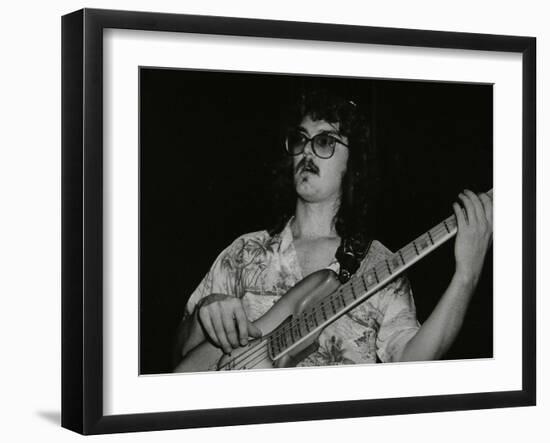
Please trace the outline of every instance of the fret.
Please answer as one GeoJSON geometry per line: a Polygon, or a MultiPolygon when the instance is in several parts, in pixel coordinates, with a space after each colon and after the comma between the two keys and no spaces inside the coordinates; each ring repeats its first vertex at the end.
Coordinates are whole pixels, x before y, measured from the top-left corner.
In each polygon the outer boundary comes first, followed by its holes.
{"type": "Polygon", "coordinates": [[[339,291],[337,292],[339,293],[334,294],[333,298],[336,308],[336,312],[338,312],[343,308],[345,307],[345,303],[341,297],[339,291]]]}
{"type": "Polygon", "coordinates": [[[294,325],[294,333],[295,341],[301,338],[302,336],[300,325],[301,322],[298,318],[294,325]]]}
{"type": "Polygon", "coordinates": [[[281,352],[282,350],[283,348],[284,350],[282,339],[282,334],[279,332],[277,332],[275,338],[276,336],[276,343],[277,353],[281,352]]]}
{"type": "Polygon", "coordinates": [[[275,347],[274,341],[273,339],[273,335],[270,335],[268,338],[268,349],[269,353],[272,358],[277,354],[275,347]]]}
{"type": "Polygon", "coordinates": [[[280,344],[280,349],[282,350],[286,348],[287,346],[286,333],[286,329],[284,326],[281,330],[280,337],[279,336],[280,340],[279,342],[280,344]]]}
{"type": "Polygon", "coordinates": [[[417,246],[418,246],[420,251],[421,251],[428,248],[428,241],[427,241],[425,236],[420,236],[417,240],[417,246]]]}
{"type": "Polygon", "coordinates": [[[448,228],[448,232],[445,234],[443,235],[446,235],[451,232],[452,227],[453,226],[449,224],[450,220],[451,219],[445,219],[441,224],[445,227],[446,225],[446,231],[448,228]]]}
{"type": "Polygon", "coordinates": [[[412,243],[412,244],[414,248],[416,255],[419,255],[419,252],[416,244],[414,240],[412,243]]]}
{"type": "MultiPolygon", "coordinates": [[[[357,297],[354,286],[354,280],[352,280],[351,286],[351,290],[352,296],[354,300],[357,300],[357,297]]],[[[363,276],[360,277],[363,278],[363,276]]],[[[364,284],[364,279],[363,282],[364,284]]]]}
{"type": "Polygon", "coordinates": [[[341,288],[338,292],[340,298],[342,303],[342,307],[346,307],[346,305],[347,305],[345,300],[344,297],[342,289],[341,288]]]}
{"type": "Polygon", "coordinates": [[[306,334],[310,332],[310,326],[309,326],[307,313],[304,311],[302,315],[302,319],[300,321],[304,323],[305,328],[306,332],[306,334]]]}
{"type": "Polygon", "coordinates": [[[287,339],[286,337],[287,333],[286,326],[283,326],[280,331],[279,336],[280,334],[280,349],[283,350],[287,347],[287,339]]]}
{"type": "Polygon", "coordinates": [[[431,243],[433,244],[431,245],[435,245],[435,243],[429,230],[428,232],[427,230],[427,234],[431,243]]]}
{"type": "Polygon", "coordinates": [[[332,297],[329,297],[330,305],[333,313],[335,314],[337,313],[337,309],[335,308],[334,301],[332,297]]]}
{"type": "Polygon", "coordinates": [[[368,291],[368,287],[365,280],[364,275],[363,273],[361,276],[361,279],[364,287],[366,291],[368,291]]]}
{"type": "Polygon", "coordinates": [[[285,334],[287,330],[289,335],[290,341],[292,343],[294,343],[296,341],[294,337],[293,330],[293,326],[292,324],[288,325],[290,326],[289,328],[285,328],[285,334]]]}
{"type": "Polygon", "coordinates": [[[374,285],[376,284],[376,280],[374,276],[374,273],[371,269],[367,275],[367,280],[369,285],[374,285]]]}
{"type": "Polygon", "coordinates": [[[283,349],[285,349],[288,347],[288,343],[287,338],[289,338],[292,344],[292,339],[293,338],[289,337],[289,332],[287,327],[283,327],[282,331],[283,333],[281,338],[282,340],[283,345],[283,349]]]}
{"type": "Polygon", "coordinates": [[[276,333],[274,337],[272,337],[271,341],[273,345],[273,354],[276,355],[280,352],[282,351],[281,343],[281,339],[279,337],[276,333]],[[275,337],[275,341],[274,339],[275,337]]]}
{"type": "Polygon", "coordinates": [[[416,260],[419,255],[419,253],[415,242],[414,246],[411,242],[408,249],[410,254],[408,260],[409,261],[416,260]]]}
{"type": "Polygon", "coordinates": [[[317,317],[317,313],[318,311],[313,310],[312,316],[314,325],[316,327],[318,327],[319,323],[319,321],[317,317]]]}
{"type": "Polygon", "coordinates": [[[269,342],[270,346],[271,354],[272,357],[276,355],[279,351],[278,347],[277,346],[275,338],[276,338],[276,334],[272,334],[269,338],[269,342]]]}
{"type": "Polygon", "coordinates": [[[391,276],[392,272],[391,268],[387,259],[386,258],[385,262],[388,272],[391,276]]]}
{"type": "Polygon", "coordinates": [[[313,308],[306,312],[306,321],[309,325],[310,328],[313,329],[316,327],[317,327],[317,320],[316,316],[317,316],[315,308],[313,308]]]}
{"type": "Polygon", "coordinates": [[[399,257],[400,257],[403,264],[404,265],[406,264],[402,253],[400,249],[398,252],[399,257]]]}
{"type": "Polygon", "coordinates": [[[430,231],[433,237],[436,241],[444,238],[447,234],[448,233],[443,223],[440,223],[430,231]]]}
{"type": "Polygon", "coordinates": [[[300,319],[297,320],[295,324],[295,333],[298,338],[298,339],[302,337],[302,331],[301,333],[300,323],[301,323],[300,319]]]}
{"type": "Polygon", "coordinates": [[[373,273],[377,283],[379,283],[379,280],[377,272],[376,267],[373,267],[373,273]]]}
{"type": "Polygon", "coordinates": [[[324,302],[322,302],[320,303],[321,313],[322,315],[324,320],[326,321],[327,319],[327,317],[325,309],[324,302]]]}

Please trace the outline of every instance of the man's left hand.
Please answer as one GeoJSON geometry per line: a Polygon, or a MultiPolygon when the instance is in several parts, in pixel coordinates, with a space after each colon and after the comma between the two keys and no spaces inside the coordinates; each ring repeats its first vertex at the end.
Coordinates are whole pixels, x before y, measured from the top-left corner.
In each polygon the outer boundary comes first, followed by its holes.
{"type": "Polygon", "coordinates": [[[464,211],[458,203],[454,203],[453,207],[457,220],[458,230],[455,245],[456,273],[463,281],[476,285],[482,269],[486,253],[492,240],[493,213],[492,198],[485,193],[477,195],[470,190],[466,190],[459,195],[464,211]]]}

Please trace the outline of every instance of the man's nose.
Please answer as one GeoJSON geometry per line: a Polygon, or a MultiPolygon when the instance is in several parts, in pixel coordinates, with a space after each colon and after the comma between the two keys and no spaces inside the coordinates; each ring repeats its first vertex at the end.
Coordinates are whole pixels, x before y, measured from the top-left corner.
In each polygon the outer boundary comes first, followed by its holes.
{"type": "Polygon", "coordinates": [[[303,155],[306,156],[310,156],[310,157],[314,156],[313,143],[313,138],[312,140],[308,140],[304,147],[303,151],[303,155]]]}

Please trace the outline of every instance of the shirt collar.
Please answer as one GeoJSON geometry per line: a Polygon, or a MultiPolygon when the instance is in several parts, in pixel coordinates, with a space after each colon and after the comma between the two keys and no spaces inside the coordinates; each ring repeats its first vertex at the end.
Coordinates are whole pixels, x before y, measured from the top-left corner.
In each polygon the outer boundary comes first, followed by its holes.
{"type": "Polygon", "coordinates": [[[286,224],[284,228],[279,235],[281,236],[281,244],[280,242],[281,251],[285,251],[288,247],[292,245],[293,240],[293,236],[291,228],[291,224],[294,220],[294,216],[292,216],[288,221],[286,224]]]}

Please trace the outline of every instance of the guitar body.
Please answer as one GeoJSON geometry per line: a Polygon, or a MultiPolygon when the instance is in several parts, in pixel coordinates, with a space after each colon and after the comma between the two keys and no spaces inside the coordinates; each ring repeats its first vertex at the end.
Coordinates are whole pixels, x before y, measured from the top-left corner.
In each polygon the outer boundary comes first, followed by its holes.
{"type": "Polygon", "coordinates": [[[263,338],[252,341],[246,346],[239,347],[233,350],[230,356],[224,354],[222,350],[208,341],[203,342],[187,353],[187,354],[173,372],[197,372],[224,369],[248,369],[252,367],[258,369],[263,369],[279,367],[292,367],[308,355],[316,346],[319,333],[309,338],[276,361],[272,361],[268,352],[268,343],[265,337],[274,332],[280,327],[312,306],[320,300],[338,289],[340,285],[336,273],[328,269],[324,269],[311,274],[302,280],[292,288],[271,307],[264,315],[257,319],[254,323],[262,332],[263,338]],[[246,358],[251,349],[257,349],[253,354],[253,358],[246,358]],[[230,361],[238,362],[234,366],[230,361]]]}

